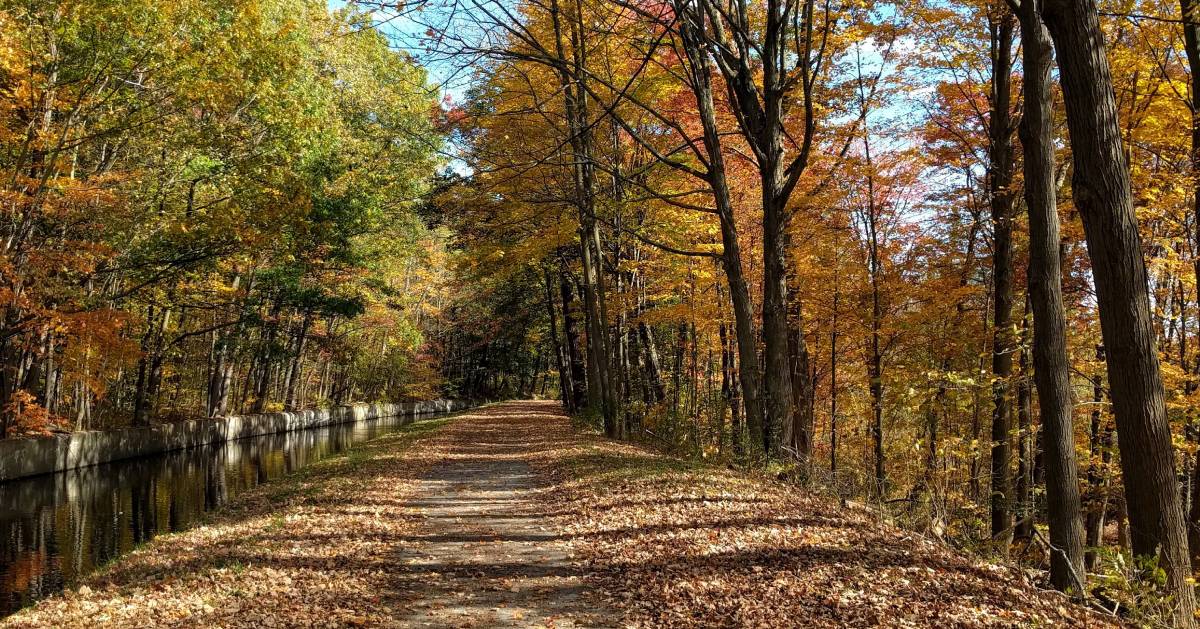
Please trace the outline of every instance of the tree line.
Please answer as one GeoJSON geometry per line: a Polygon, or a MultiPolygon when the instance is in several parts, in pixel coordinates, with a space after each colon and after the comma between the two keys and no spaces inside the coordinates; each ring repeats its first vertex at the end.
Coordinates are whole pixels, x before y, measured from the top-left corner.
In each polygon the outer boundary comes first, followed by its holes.
{"type": "Polygon", "coordinates": [[[392,400],[440,395],[443,382],[425,341],[439,333],[446,295],[444,237],[422,214],[419,202],[441,161],[440,96],[410,55],[393,49],[363,12],[310,0],[157,2],[90,0],[0,2],[0,199],[4,216],[0,237],[0,436],[35,435],[58,429],[84,429],[359,401],[392,400]]]}

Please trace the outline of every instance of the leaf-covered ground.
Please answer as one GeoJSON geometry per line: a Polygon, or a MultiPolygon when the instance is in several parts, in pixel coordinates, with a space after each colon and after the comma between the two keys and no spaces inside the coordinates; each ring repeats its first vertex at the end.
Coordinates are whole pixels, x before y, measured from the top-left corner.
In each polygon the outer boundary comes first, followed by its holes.
{"type": "Polygon", "coordinates": [[[1038,590],[1013,570],[976,561],[941,546],[882,523],[868,513],[845,508],[792,487],[757,479],[716,467],[685,463],[638,447],[572,432],[563,421],[536,430],[558,447],[540,454],[537,467],[556,481],[546,497],[561,515],[559,522],[575,554],[593,576],[590,591],[625,611],[624,624],[642,627],[948,627],[1037,626],[1103,627],[1116,625],[1114,620],[1073,605],[1056,593],[1038,590]]]}
{"type": "Polygon", "coordinates": [[[842,508],[787,487],[716,468],[694,465],[574,431],[552,402],[496,404],[449,421],[422,422],[409,432],[386,437],[249,493],[207,525],[152,541],[72,591],[46,600],[2,622],[5,627],[269,627],[312,626],[448,627],[543,626],[813,627],[828,626],[1105,626],[1112,622],[1031,586],[1012,570],[983,564],[882,524],[865,513],[842,508]]]}

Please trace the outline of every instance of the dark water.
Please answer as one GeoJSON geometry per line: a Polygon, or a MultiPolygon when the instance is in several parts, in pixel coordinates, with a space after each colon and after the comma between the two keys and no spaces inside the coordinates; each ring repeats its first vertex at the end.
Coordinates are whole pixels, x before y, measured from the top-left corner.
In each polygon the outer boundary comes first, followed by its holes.
{"type": "Polygon", "coordinates": [[[0,618],[73,584],[88,573],[159,534],[187,529],[205,512],[213,510],[248,489],[341,452],[355,444],[391,433],[414,421],[411,416],[374,419],[251,438],[24,479],[0,484],[0,618]]]}

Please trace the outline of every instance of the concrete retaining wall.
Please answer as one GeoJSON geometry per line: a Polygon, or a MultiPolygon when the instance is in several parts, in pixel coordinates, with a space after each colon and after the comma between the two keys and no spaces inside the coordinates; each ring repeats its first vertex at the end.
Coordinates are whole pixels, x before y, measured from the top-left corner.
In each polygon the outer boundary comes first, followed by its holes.
{"type": "Polygon", "coordinates": [[[47,438],[0,440],[0,482],[26,477],[230,440],[340,423],[394,416],[416,416],[461,410],[468,407],[468,402],[457,400],[434,400],[408,403],[357,405],[323,409],[238,416],[163,424],[141,428],[130,428],[107,431],[79,431],[47,438]]]}

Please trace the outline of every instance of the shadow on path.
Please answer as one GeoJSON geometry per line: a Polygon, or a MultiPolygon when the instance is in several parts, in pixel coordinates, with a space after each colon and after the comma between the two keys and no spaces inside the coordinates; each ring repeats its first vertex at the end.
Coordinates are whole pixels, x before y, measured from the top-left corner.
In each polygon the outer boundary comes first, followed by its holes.
{"type": "Polygon", "coordinates": [[[469,417],[446,428],[440,443],[443,457],[419,482],[407,507],[416,517],[414,531],[395,558],[396,618],[406,625],[448,627],[610,626],[605,616],[581,598],[585,575],[570,562],[564,538],[545,515],[545,503],[538,499],[546,484],[521,457],[538,448],[540,436],[510,421],[514,418],[546,413],[546,406],[533,403],[509,403],[469,417]]]}

